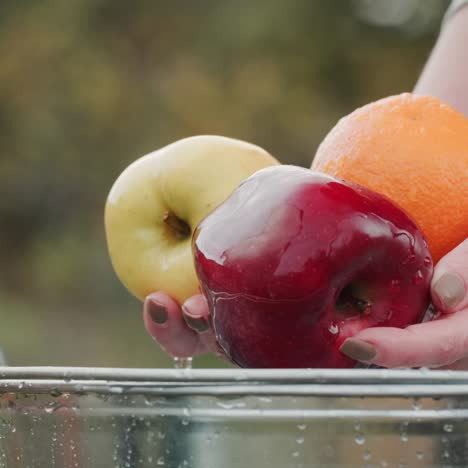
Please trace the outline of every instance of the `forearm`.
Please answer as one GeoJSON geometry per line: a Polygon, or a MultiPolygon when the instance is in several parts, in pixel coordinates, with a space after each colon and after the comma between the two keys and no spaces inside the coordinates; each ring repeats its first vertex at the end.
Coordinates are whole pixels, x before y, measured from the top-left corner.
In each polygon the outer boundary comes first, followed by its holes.
{"type": "Polygon", "coordinates": [[[424,94],[436,96],[468,116],[468,6],[465,6],[446,21],[442,28],[441,33],[426,65],[413,91],[418,94],[424,94]]]}

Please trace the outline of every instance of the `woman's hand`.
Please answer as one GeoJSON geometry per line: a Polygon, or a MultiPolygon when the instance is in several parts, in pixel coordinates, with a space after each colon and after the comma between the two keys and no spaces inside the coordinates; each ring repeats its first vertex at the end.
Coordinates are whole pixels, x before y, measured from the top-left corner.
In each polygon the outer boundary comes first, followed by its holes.
{"type": "Polygon", "coordinates": [[[222,354],[216,343],[215,339],[209,324],[209,312],[205,297],[201,294],[190,297],[180,308],[178,303],[167,294],[163,292],[155,292],[146,297],[144,305],[144,322],[147,331],[167,353],[174,357],[191,357],[210,352],[217,354],[222,354]]]}
{"type": "MultiPolygon", "coordinates": [[[[468,238],[442,259],[436,266],[431,286],[432,302],[441,314],[436,320],[410,326],[405,329],[385,327],[377,327],[364,330],[344,342],[340,350],[352,358],[363,362],[389,368],[420,367],[462,369],[468,369],[468,238]]],[[[175,357],[189,357],[211,352],[223,356],[209,325],[209,312],[205,297],[201,294],[191,297],[181,306],[164,292],[154,292],[146,298],[144,306],[144,321],[147,331],[167,353],[175,357]]]]}
{"type": "Polygon", "coordinates": [[[364,330],[344,342],[340,349],[345,354],[359,361],[389,368],[410,368],[419,367],[457,369],[468,369],[468,238],[446,256],[436,265],[431,285],[432,302],[440,314],[436,320],[410,326],[405,329],[378,327],[364,330]]]}
{"type": "MultiPolygon", "coordinates": [[[[374,328],[363,331],[345,341],[341,348],[342,352],[357,360],[390,368],[401,367],[424,367],[458,369],[468,369],[468,239],[446,255],[436,266],[431,287],[432,302],[441,314],[439,318],[433,321],[411,326],[405,329],[387,328],[374,328]]],[[[460,9],[446,21],[432,53],[414,90],[415,94],[435,95],[468,116],[468,61],[460,59],[465,55],[464,48],[459,45],[464,44],[468,38],[468,6],[460,9]]]]}

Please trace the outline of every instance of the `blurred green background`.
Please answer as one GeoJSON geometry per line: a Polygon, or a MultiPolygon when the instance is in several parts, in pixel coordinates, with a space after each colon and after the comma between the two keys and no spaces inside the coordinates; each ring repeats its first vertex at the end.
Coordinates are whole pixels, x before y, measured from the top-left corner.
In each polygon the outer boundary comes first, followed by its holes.
{"type": "MultiPolygon", "coordinates": [[[[172,363],[145,333],[141,317],[141,304],[126,292],[114,275],[107,255],[103,226],[103,208],[107,193],[118,174],[134,159],[182,137],[202,133],[219,134],[244,139],[263,146],[283,162],[309,166],[319,142],[338,119],[359,106],[385,96],[411,90],[434,43],[447,2],[442,0],[314,0],[178,0],[170,1],[78,0],[71,2],[59,0],[2,0],[0,7],[0,259],[0,343],[11,365],[45,365],[165,367],[172,363]]],[[[211,356],[195,360],[195,367],[225,365],[211,356]]]]}

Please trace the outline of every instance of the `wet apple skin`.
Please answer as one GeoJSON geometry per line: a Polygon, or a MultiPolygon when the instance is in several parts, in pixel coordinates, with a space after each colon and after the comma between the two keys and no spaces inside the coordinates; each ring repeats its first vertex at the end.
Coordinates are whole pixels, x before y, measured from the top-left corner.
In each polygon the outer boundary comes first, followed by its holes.
{"type": "Polygon", "coordinates": [[[259,171],[241,184],[227,200],[200,223],[193,238],[193,249],[197,274],[210,308],[212,326],[218,342],[228,357],[239,366],[255,368],[345,368],[355,366],[356,362],[340,353],[339,348],[345,339],[362,329],[375,326],[403,327],[421,321],[429,302],[429,286],[433,269],[432,260],[423,235],[415,223],[406,213],[383,196],[357,185],[306,169],[290,166],[279,166],[259,171]]]}

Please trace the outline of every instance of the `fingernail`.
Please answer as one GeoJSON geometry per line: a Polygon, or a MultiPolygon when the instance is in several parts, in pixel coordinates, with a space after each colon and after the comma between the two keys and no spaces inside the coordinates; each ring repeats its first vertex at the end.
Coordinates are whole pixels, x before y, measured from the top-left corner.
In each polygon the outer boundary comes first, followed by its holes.
{"type": "Polygon", "coordinates": [[[369,361],[375,358],[377,354],[377,351],[375,347],[365,342],[358,339],[352,338],[348,338],[342,345],[339,350],[344,354],[353,359],[359,361],[369,361]]]}
{"type": "Polygon", "coordinates": [[[152,321],[159,325],[163,325],[167,323],[168,315],[166,308],[162,305],[150,298],[146,303],[147,310],[148,314],[152,321]]]}
{"type": "Polygon", "coordinates": [[[209,325],[207,320],[204,317],[196,318],[186,314],[184,307],[182,307],[184,320],[189,327],[190,328],[199,333],[201,333],[205,332],[209,329],[209,325]]]}
{"type": "Polygon", "coordinates": [[[461,302],[461,301],[465,295],[465,285],[463,279],[459,275],[452,273],[446,273],[440,277],[440,278],[434,285],[433,291],[441,303],[442,306],[447,309],[451,309],[461,302]]]}

